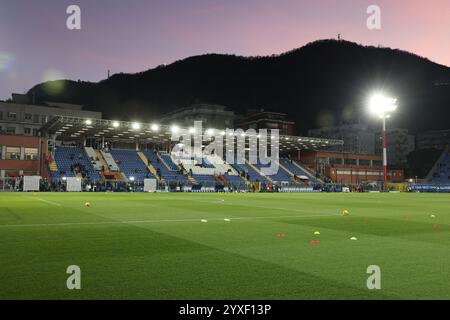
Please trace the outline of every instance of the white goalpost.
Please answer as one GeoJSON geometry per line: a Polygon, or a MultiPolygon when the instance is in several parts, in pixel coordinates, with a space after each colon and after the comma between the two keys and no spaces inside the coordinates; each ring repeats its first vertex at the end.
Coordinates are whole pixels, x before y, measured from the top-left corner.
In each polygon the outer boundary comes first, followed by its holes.
{"type": "Polygon", "coordinates": [[[76,177],[67,177],[66,180],[67,185],[66,190],[66,191],[71,192],[80,192],[81,190],[81,179],[76,177]]]}
{"type": "Polygon", "coordinates": [[[40,181],[41,177],[39,176],[24,176],[23,179],[23,190],[24,192],[29,191],[39,191],[40,181]]]}
{"type": "Polygon", "coordinates": [[[157,188],[157,186],[156,179],[144,179],[144,191],[147,192],[155,192],[157,188]]]}

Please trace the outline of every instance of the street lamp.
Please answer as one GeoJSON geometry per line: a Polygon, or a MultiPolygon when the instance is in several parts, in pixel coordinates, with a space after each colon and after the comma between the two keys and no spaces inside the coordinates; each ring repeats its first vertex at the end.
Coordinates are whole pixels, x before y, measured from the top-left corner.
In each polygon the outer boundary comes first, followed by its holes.
{"type": "Polygon", "coordinates": [[[397,109],[397,99],[385,96],[381,93],[377,93],[370,97],[369,104],[369,111],[373,114],[377,116],[382,119],[382,127],[383,149],[383,160],[384,180],[384,184],[386,187],[388,173],[387,172],[387,142],[386,123],[386,119],[390,118],[390,114],[397,109]]]}

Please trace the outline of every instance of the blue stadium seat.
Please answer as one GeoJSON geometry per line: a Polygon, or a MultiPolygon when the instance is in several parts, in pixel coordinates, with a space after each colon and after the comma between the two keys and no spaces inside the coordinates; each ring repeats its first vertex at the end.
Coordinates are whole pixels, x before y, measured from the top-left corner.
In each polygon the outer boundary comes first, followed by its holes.
{"type": "Polygon", "coordinates": [[[130,179],[130,177],[134,177],[135,181],[142,182],[146,178],[155,178],[149,171],[147,167],[138,154],[135,150],[113,149],[110,152],[114,159],[118,161],[118,165],[121,171],[130,179]]]}
{"type": "MultiPolygon", "coordinates": [[[[148,150],[144,151],[143,152],[145,156],[146,156],[150,163],[155,169],[159,169],[161,173],[162,178],[168,183],[186,183],[188,180],[188,178],[182,174],[180,174],[178,167],[177,170],[170,170],[160,161],[155,152],[148,150]]],[[[171,163],[176,166],[170,158],[170,163],[171,163]]],[[[169,165],[165,158],[165,160],[164,161],[169,165]]]]}
{"type": "Polygon", "coordinates": [[[430,182],[437,184],[442,184],[446,185],[450,184],[450,153],[448,148],[446,148],[443,152],[440,157],[436,163],[433,167],[428,175],[430,182]]]}
{"type": "Polygon", "coordinates": [[[90,180],[95,182],[101,180],[99,173],[95,170],[84,149],[85,148],[71,147],[55,147],[54,159],[56,163],[58,171],[51,173],[52,179],[59,180],[63,177],[75,177],[75,173],[71,170],[71,166],[74,166],[78,164],[82,165],[86,169],[87,176],[90,180]]]}

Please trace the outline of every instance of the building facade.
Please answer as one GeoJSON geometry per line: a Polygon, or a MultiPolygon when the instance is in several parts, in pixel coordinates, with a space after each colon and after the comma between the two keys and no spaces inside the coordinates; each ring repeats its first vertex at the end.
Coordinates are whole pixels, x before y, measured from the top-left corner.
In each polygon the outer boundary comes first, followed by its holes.
{"type": "Polygon", "coordinates": [[[448,146],[450,146],[450,129],[445,130],[438,130],[422,132],[417,135],[416,142],[417,149],[421,150],[422,149],[427,149],[432,148],[440,150],[444,150],[448,146]]]}
{"type": "Polygon", "coordinates": [[[41,137],[8,135],[0,135],[0,178],[16,177],[24,175],[39,175],[48,178],[49,172],[47,164],[48,150],[48,143],[46,138],[41,137]]]}
{"type": "Polygon", "coordinates": [[[224,129],[229,128],[233,128],[235,115],[233,111],[227,111],[225,106],[220,105],[197,103],[199,104],[194,104],[188,107],[182,108],[166,114],[159,119],[162,124],[176,124],[185,127],[191,127],[194,125],[194,121],[202,121],[203,128],[224,129]]]}
{"type": "Polygon", "coordinates": [[[340,139],[344,141],[344,145],[333,147],[328,150],[332,151],[359,154],[375,154],[375,131],[365,124],[348,124],[350,125],[345,125],[313,129],[308,131],[308,135],[312,137],[340,139]]]}
{"type": "MultiPolygon", "coordinates": [[[[300,159],[303,163],[323,176],[328,177],[333,183],[352,184],[357,184],[365,182],[379,182],[383,181],[384,177],[382,161],[382,156],[378,155],[358,154],[336,152],[304,150],[300,154],[300,159]]],[[[388,181],[393,182],[402,182],[404,178],[403,170],[388,170],[388,181]]]]}
{"type": "MultiPolygon", "coordinates": [[[[415,138],[413,135],[409,134],[407,129],[394,128],[392,129],[387,129],[387,159],[388,165],[393,167],[404,168],[407,164],[407,157],[409,153],[415,150],[415,138]]],[[[382,138],[382,132],[377,132],[376,154],[382,154],[383,143],[382,138]]]]}
{"type": "Polygon", "coordinates": [[[289,121],[287,119],[287,114],[283,113],[267,111],[263,109],[257,110],[249,109],[245,115],[237,117],[235,123],[235,127],[245,130],[250,129],[254,129],[257,131],[260,129],[278,129],[280,135],[294,135],[294,130],[295,122],[289,121]]]}
{"type": "Polygon", "coordinates": [[[103,116],[101,112],[88,111],[83,110],[83,106],[63,103],[49,103],[45,106],[39,105],[26,104],[22,103],[24,99],[19,95],[13,95],[13,99],[12,102],[0,102],[0,134],[11,135],[38,136],[39,129],[53,117],[56,115],[86,118],[99,119],[103,116]]]}

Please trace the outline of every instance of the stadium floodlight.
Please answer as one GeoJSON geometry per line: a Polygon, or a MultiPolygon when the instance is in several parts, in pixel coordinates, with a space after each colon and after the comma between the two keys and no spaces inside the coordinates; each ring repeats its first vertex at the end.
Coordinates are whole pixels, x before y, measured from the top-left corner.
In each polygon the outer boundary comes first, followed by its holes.
{"type": "Polygon", "coordinates": [[[389,118],[391,113],[397,109],[397,99],[395,98],[388,97],[380,93],[375,93],[377,94],[372,95],[369,101],[369,111],[373,114],[380,117],[381,118],[389,118]]]}
{"type": "Polygon", "coordinates": [[[155,132],[157,132],[159,129],[159,125],[157,124],[152,124],[151,126],[151,130],[155,132]]]}
{"type": "Polygon", "coordinates": [[[88,119],[84,122],[88,125],[91,125],[92,124],[92,120],[88,119]]]}
{"type": "Polygon", "coordinates": [[[63,176],[65,177],[62,177],[62,180],[65,181],[67,180],[67,177],[63,176]]]}
{"type": "Polygon", "coordinates": [[[189,133],[193,134],[194,132],[195,134],[195,128],[194,127],[190,127],[189,129],[189,133]]]}
{"type": "Polygon", "coordinates": [[[179,131],[179,127],[176,125],[172,125],[170,129],[172,133],[177,133],[179,131]]]}
{"type": "Polygon", "coordinates": [[[134,176],[130,176],[129,180],[131,181],[135,181],[135,177],[134,176]]]}
{"type": "Polygon", "coordinates": [[[210,136],[212,136],[214,133],[214,129],[210,128],[206,130],[206,134],[210,136]]]}
{"type": "Polygon", "coordinates": [[[220,133],[223,137],[225,135],[225,131],[221,131],[220,133]]]}
{"type": "Polygon", "coordinates": [[[137,130],[140,129],[141,126],[140,123],[134,122],[132,124],[132,128],[133,130],[137,130]]]}
{"type": "Polygon", "coordinates": [[[369,112],[377,116],[382,119],[382,128],[383,150],[383,159],[384,187],[386,187],[388,175],[387,158],[387,142],[386,123],[386,119],[390,118],[390,114],[397,109],[397,98],[388,97],[381,93],[375,93],[370,97],[369,102],[369,112]]]}
{"type": "Polygon", "coordinates": [[[115,128],[119,127],[119,122],[118,121],[114,121],[112,124],[113,127],[115,128]]]}

